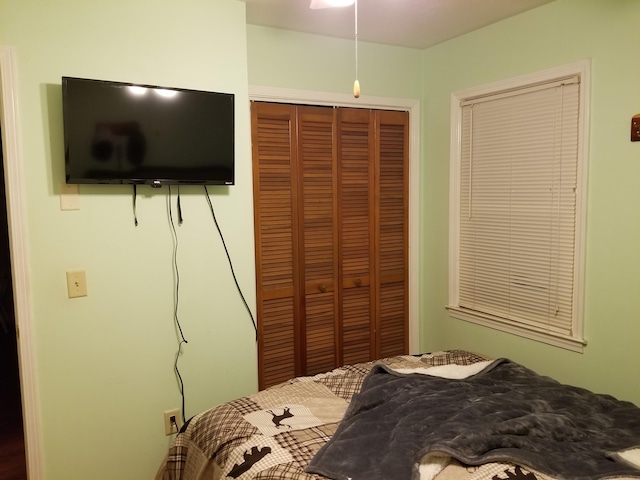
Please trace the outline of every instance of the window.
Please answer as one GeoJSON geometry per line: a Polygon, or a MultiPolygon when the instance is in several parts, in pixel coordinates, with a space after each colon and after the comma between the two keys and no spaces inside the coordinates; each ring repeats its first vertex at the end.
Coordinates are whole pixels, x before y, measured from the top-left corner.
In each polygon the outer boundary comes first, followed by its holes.
{"type": "Polygon", "coordinates": [[[586,185],[586,132],[588,105],[588,61],[478,88],[454,93],[452,97],[452,156],[451,161],[449,311],[451,316],[576,351],[582,351],[584,343],[582,332],[582,294],[585,193],[586,185]]]}

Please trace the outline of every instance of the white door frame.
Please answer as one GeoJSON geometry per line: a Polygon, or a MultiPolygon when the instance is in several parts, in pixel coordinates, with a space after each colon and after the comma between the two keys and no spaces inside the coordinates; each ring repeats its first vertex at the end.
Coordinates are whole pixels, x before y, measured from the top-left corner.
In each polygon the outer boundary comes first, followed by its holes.
{"type": "Polygon", "coordinates": [[[420,129],[420,103],[419,99],[363,96],[357,99],[348,94],[288,89],[249,85],[249,99],[253,101],[262,101],[298,104],[307,104],[408,111],[409,115],[409,234],[408,242],[409,294],[409,353],[413,354],[420,353],[419,327],[419,207],[420,151],[419,145],[420,129]]]}
{"type": "Polygon", "coordinates": [[[22,150],[18,101],[17,65],[14,48],[0,45],[0,121],[2,125],[2,136],[7,214],[13,288],[14,305],[17,331],[18,356],[22,397],[23,422],[26,451],[27,471],[29,480],[39,480],[43,478],[40,419],[39,415],[35,368],[35,356],[31,328],[31,321],[28,243],[22,150]]]}

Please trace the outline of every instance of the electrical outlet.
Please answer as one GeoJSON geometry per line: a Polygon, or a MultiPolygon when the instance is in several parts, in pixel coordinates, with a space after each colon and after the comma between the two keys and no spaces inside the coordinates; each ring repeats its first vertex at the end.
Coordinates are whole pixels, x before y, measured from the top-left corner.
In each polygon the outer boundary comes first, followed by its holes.
{"type": "Polygon", "coordinates": [[[164,412],[164,417],[165,435],[170,435],[178,433],[178,431],[181,425],[180,417],[180,413],[179,409],[172,409],[164,412]]]}
{"type": "Polygon", "coordinates": [[[74,298],[78,297],[87,296],[87,292],[86,275],[85,271],[77,270],[79,271],[67,271],[66,274],[67,278],[68,296],[70,298],[74,298]]]}

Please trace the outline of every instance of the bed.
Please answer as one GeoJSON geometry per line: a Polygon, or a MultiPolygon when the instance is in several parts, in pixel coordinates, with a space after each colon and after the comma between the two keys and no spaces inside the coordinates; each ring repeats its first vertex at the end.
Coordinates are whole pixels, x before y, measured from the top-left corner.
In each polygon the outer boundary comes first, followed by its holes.
{"type": "Polygon", "coordinates": [[[493,359],[471,352],[453,350],[414,356],[399,356],[376,361],[344,366],[323,374],[298,378],[218,406],[194,416],[182,426],[159,469],[155,480],[281,479],[286,480],[336,479],[397,480],[588,480],[604,478],[628,479],[640,477],[640,410],[634,404],[561,383],[538,374],[507,358],[493,359]]]}

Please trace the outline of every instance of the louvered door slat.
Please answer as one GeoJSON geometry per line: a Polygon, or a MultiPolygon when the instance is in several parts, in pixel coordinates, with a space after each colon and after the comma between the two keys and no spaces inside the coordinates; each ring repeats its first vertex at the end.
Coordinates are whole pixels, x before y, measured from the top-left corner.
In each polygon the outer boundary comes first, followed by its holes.
{"type": "Polygon", "coordinates": [[[296,177],[292,173],[295,169],[296,145],[292,136],[296,110],[290,106],[252,103],[252,123],[254,182],[256,247],[256,270],[259,338],[259,386],[263,388],[292,378],[300,373],[297,360],[300,346],[297,339],[299,335],[299,281],[298,266],[296,177]]]}
{"type": "Polygon", "coordinates": [[[305,291],[303,332],[304,341],[304,371],[307,376],[333,369],[337,366],[337,293],[334,288],[337,271],[336,257],[337,253],[335,216],[336,212],[335,197],[336,157],[334,143],[335,122],[333,109],[329,107],[298,107],[298,159],[302,204],[302,245],[301,250],[303,274],[306,286],[305,291]]]}
{"type": "Polygon", "coordinates": [[[378,225],[379,311],[378,320],[380,356],[384,357],[408,353],[408,186],[408,114],[404,112],[390,112],[380,111],[376,112],[378,183],[379,194],[378,225]]]}
{"type": "Polygon", "coordinates": [[[341,316],[342,324],[343,363],[353,363],[371,360],[375,353],[375,332],[373,328],[375,311],[374,295],[375,291],[371,282],[373,257],[373,216],[374,144],[373,117],[370,110],[342,108],[338,112],[338,136],[340,214],[340,251],[342,286],[341,316]]]}

